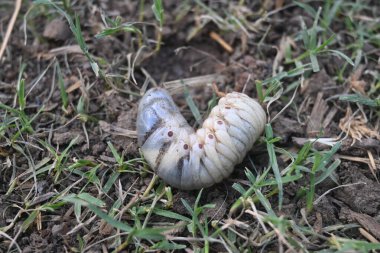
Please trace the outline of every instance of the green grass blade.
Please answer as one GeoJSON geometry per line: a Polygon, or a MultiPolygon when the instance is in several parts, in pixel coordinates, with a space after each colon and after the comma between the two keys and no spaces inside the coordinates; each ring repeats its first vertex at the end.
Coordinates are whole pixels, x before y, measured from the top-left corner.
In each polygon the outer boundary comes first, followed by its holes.
{"type": "Polygon", "coordinates": [[[240,184],[236,183],[235,182],[232,186],[232,188],[233,188],[237,191],[242,195],[243,195],[247,192],[246,191],[240,184]]]}
{"type": "Polygon", "coordinates": [[[307,48],[310,50],[312,50],[316,48],[317,44],[317,34],[318,22],[321,11],[321,7],[319,7],[314,19],[313,25],[309,33],[310,37],[309,43],[307,48]]]}
{"type": "Polygon", "coordinates": [[[25,80],[23,79],[22,78],[18,84],[17,89],[17,94],[19,105],[20,110],[22,111],[24,110],[26,105],[25,94],[25,80]]]}
{"type": "Polygon", "coordinates": [[[181,201],[184,206],[189,213],[193,216],[194,215],[194,211],[193,210],[186,200],[182,198],[181,197],[181,201]]]}
{"type": "Polygon", "coordinates": [[[109,178],[103,188],[103,192],[107,194],[117,179],[119,177],[120,173],[116,171],[114,171],[109,177],[109,178]]]}
{"type": "Polygon", "coordinates": [[[315,183],[316,185],[322,182],[328,177],[332,174],[333,170],[334,172],[336,168],[340,165],[341,161],[338,159],[339,160],[335,160],[321,175],[317,178],[315,183]]]}
{"type": "Polygon", "coordinates": [[[172,229],[170,228],[145,228],[143,229],[139,229],[135,231],[134,236],[144,239],[149,240],[162,240],[166,237],[165,236],[161,234],[167,230],[172,229]]]}
{"type": "Polygon", "coordinates": [[[261,204],[262,204],[269,215],[274,215],[275,217],[275,214],[271,205],[267,198],[264,196],[260,190],[255,188],[254,190],[255,190],[256,195],[258,198],[261,204]]]}
{"type": "Polygon", "coordinates": [[[166,210],[158,209],[160,208],[155,208],[153,211],[154,214],[169,218],[180,220],[188,222],[191,222],[191,219],[177,213],[166,210]]]}
{"type": "Polygon", "coordinates": [[[188,88],[184,85],[184,93],[185,99],[196,121],[199,125],[202,125],[202,117],[197,106],[196,106],[194,101],[191,96],[188,88]]]}
{"type": "Polygon", "coordinates": [[[311,53],[309,57],[310,57],[311,64],[312,66],[313,72],[319,72],[320,70],[319,64],[316,56],[314,53],[311,53]]]}
{"type": "Polygon", "coordinates": [[[100,207],[104,207],[107,205],[103,201],[97,198],[96,198],[89,194],[84,192],[85,193],[80,193],[76,196],[80,199],[87,201],[89,204],[94,205],[100,207]]]}
{"type": "Polygon", "coordinates": [[[341,95],[339,98],[339,100],[362,104],[365,105],[372,107],[376,107],[374,108],[380,107],[380,98],[376,99],[371,99],[359,94],[351,94],[347,95],[341,95]]]}
{"type": "Polygon", "coordinates": [[[317,13],[312,6],[309,5],[309,4],[297,1],[295,1],[293,2],[301,8],[305,10],[311,17],[315,17],[317,13]]]}
{"type": "Polygon", "coordinates": [[[177,250],[184,249],[188,246],[181,244],[172,243],[166,240],[163,241],[159,242],[155,244],[150,248],[153,249],[166,250],[177,250]]]}
{"type": "Polygon", "coordinates": [[[61,69],[58,61],[57,60],[56,65],[57,73],[59,89],[60,89],[60,94],[62,102],[62,105],[65,111],[67,109],[69,102],[68,95],[65,88],[64,83],[64,81],[62,75],[61,69]]]}
{"type": "Polygon", "coordinates": [[[106,28],[95,36],[97,39],[112,35],[114,35],[121,32],[130,32],[138,34],[142,34],[140,30],[136,27],[131,24],[125,24],[123,25],[115,27],[107,28],[106,28]]]}
{"type": "Polygon", "coordinates": [[[266,124],[265,129],[266,136],[267,148],[269,156],[270,163],[269,165],[272,169],[274,173],[278,188],[279,192],[279,208],[281,211],[283,200],[283,185],[281,176],[280,171],[278,165],[273,143],[271,142],[273,138],[273,132],[272,128],[270,124],[266,124]]]}
{"type": "Polygon", "coordinates": [[[352,66],[355,66],[355,64],[348,56],[341,52],[337,50],[326,50],[326,52],[330,52],[340,58],[342,58],[352,66]]]}
{"type": "Polygon", "coordinates": [[[25,232],[29,227],[35,220],[39,211],[38,210],[34,210],[28,217],[28,218],[25,219],[21,226],[23,232],[25,232]]]}
{"type": "Polygon", "coordinates": [[[89,205],[88,208],[92,211],[98,216],[112,226],[126,232],[132,232],[132,227],[115,219],[104,212],[94,205],[89,205]]]}
{"type": "Polygon", "coordinates": [[[154,2],[152,6],[152,9],[156,19],[159,23],[160,27],[164,26],[163,25],[164,19],[164,11],[162,3],[162,0],[154,0],[154,2]]]}
{"type": "Polygon", "coordinates": [[[98,65],[88,51],[88,48],[81,32],[80,24],[78,15],[75,15],[75,23],[72,18],[66,11],[61,8],[55,3],[49,0],[37,0],[33,3],[38,4],[42,4],[49,5],[55,8],[61,15],[65,17],[69,24],[70,30],[73,32],[74,36],[82,51],[89,61],[92,68],[97,78],[99,75],[99,67],[98,65]]]}
{"type": "Polygon", "coordinates": [[[113,145],[109,140],[107,143],[107,144],[111,151],[115,159],[120,166],[123,162],[121,157],[118,153],[114,146],[113,145]]]}

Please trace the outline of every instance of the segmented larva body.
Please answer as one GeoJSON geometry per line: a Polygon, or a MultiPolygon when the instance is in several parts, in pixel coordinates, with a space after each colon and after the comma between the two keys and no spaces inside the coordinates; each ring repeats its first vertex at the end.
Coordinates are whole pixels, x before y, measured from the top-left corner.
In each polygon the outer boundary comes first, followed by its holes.
{"type": "Polygon", "coordinates": [[[202,127],[195,132],[182,115],[167,91],[161,88],[153,88],[144,95],[139,104],[137,121],[138,143],[147,162],[164,181],[174,187],[185,190],[198,189],[210,186],[221,181],[232,173],[234,166],[241,162],[263,131],[266,120],[266,114],[258,102],[244,94],[235,92],[229,93],[220,99],[218,105],[214,107],[202,127]]]}

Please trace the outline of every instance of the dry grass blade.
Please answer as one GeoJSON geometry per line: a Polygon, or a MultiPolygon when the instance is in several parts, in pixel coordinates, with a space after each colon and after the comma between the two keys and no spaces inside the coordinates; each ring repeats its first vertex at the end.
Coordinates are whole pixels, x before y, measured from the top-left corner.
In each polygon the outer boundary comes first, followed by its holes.
{"type": "Polygon", "coordinates": [[[340,119],[339,126],[340,129],[347,134],[353,139],[353,141],[352,145],[357,141],[362,141],[360,140],[364,137],[368,137],[366,138],[372,137],[377,139],[380,140],[380,135],[378,131],[372,129],[368,126],[368,122],[365,116],[359,115],[354,115],[357,113],[352,113],[351,107],[347,107],[346,114],[343,118],[340,119]]]}
{"type": "Polygon", "coordinates": [[[176,80],[163,83],[163,87],[167,89],[171,94],[179,94],[184,92],[184,86],[187,87],[199,87],[210,86],[211,88],[212,83],[216,82],[219,83],[223,83],[225,79],[225,77],[221,75],[217,74],[210,74],[212,75],[207,75],[189,78],[176,80]]]}
{"type": "MultiPolygon", "coordinates": [[[[376,174],[377,169],[375,160],[373,156],[371,151],[369,150],[367,150],[368,158],[369,158],[369,162],[368,164],[370,168],[371,172],[378,182],[379,182],[379,181],[376,174]]],[[[380,161],[379,162],[380,164],[380,161]]]]}
{"type": "Polygon", "coordinates": [[[359,228],[359,232],[368,240],[373,243],[380,243],[378,240],[364,229],[363,228],[359,228]]]}
{"type": "Polygon", "coordinates": [[[121,128],[113,125],[107,122],[103,121],[99,121],[99,125],[102,130],[106,132],[114,135],[125,136],[127,137],[136,139],[137,137],[137,132],[134,130],[130,130],[121,128]]]}
{"type": "Polygon", "coordinates": [[[364,71],[365,67],[364,65],[360,65],[353,73],[350,77],[348,83],[351,90],[356,91],[363,95],[365,94],[365,88],[366,82],[362,80],[360,80],[360,78],[362,75],[364,71]]]}
{"type": "Polygon", "coordinates": [[[280,41],[279,45],[277,48],[277,53],[273,62],[272,76],[274,76],[278,73],[278,69],[281,65],[281,63],[285,57],[285,54],[286,52],[291,46],[295,48],[296,46],[295,42],[289,37],[287,36],[283,36],[280,41]]]}
{"type": "Polygon", "coordinates": [[[82,54],[83,56],[83,53],[79,45],[67,45],[69,46],[64,46],[51,49],[48,53],[45,53],[41,54],[41,57],[48,60],[52,58],[60,55],[73,54],[82,54]]]}
{"type": "Polygon", "coordinates": [[[7,30],[0,48],[0,60],[1,60],[6,48],[11,35],[13,29],[19,12],[21,7],[22,1],[23,0],[16,0],[15,2],[15,6],[14,11],[8,25],[7,30]]]}
{"type": "Polygon", "coordinates": [[[77,81],[68,87],[66,90],[67,93],[70,93],[80,88],[82,84],[82,82],[78,80],[79,81],[77,81]]]}
{"type": "Polygon", "coordinates": [[[351,216],[364,228],[368,231],[375,237],[379,240],[380,240],[380,223],[376,221],[376,219],[368,215],[351,211],[350,212],[351,216]]]}
{"type": "Polygon", "coordinates": [[[213,82],[212,85],[213,90],[218,97],[222,97],[226,96],[226,93],[220,91],[215,82],[213,82]]]}
{"type": "Polygon", "coordinates": [[[309,136],[314,137],[318,135],[321,131],[323,128],[323,123],[325,116],[326,112],[330,109],[326,102],[323,98],[323,93],[319,92],[315,101],[309,120],[307,126],[307,132],[309,136]]]}
{"type": "Polygon", "coordinates": [[[211,32],[210,35],[210,37],[222,46],[227,52],[232,53],[233,53],[234,50],[233,49],[220,35],[215,32],[211,32]]]}

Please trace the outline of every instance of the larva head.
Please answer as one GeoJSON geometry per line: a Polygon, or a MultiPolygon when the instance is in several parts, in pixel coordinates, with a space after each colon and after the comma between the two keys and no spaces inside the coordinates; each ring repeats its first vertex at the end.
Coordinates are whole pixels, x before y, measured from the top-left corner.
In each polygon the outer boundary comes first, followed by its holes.
{"type": "Polygon", "coordinates": [[[137,128],[138,136],[138,143],[140,148],[146,140],[149,135],[153,133],[159,127],[164,124],[165,116],[169,113],[165,113],[170,110],[167,108],[175,106],[173,101],[171,97],[167,91],[161,88],[153,88],[146,92],[142,99],[140,100],[138,110],[138,115],[136,124],[137,128]]]}

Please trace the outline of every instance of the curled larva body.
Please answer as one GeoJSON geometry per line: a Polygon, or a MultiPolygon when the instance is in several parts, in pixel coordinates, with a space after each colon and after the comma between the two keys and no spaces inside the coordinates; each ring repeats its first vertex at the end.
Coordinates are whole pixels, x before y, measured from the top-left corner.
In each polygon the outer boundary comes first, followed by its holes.
{"type": "Polygon", "coordinates": [[[144,95],[139,104],[137,122],[138,143],[147,162],[165,182],[177,188],[187,190],[204,188],[219,182],[231,174],[235,165],[241,162],[254,143],[262,133],[266,122],[266,114],[258,102],[244,94],[235,92],[231,93],[220,99],[218,105],[214,107],[200,129],[195,132],[182,115],[167,91],[161,88],[153,88],[144,95]]]}

